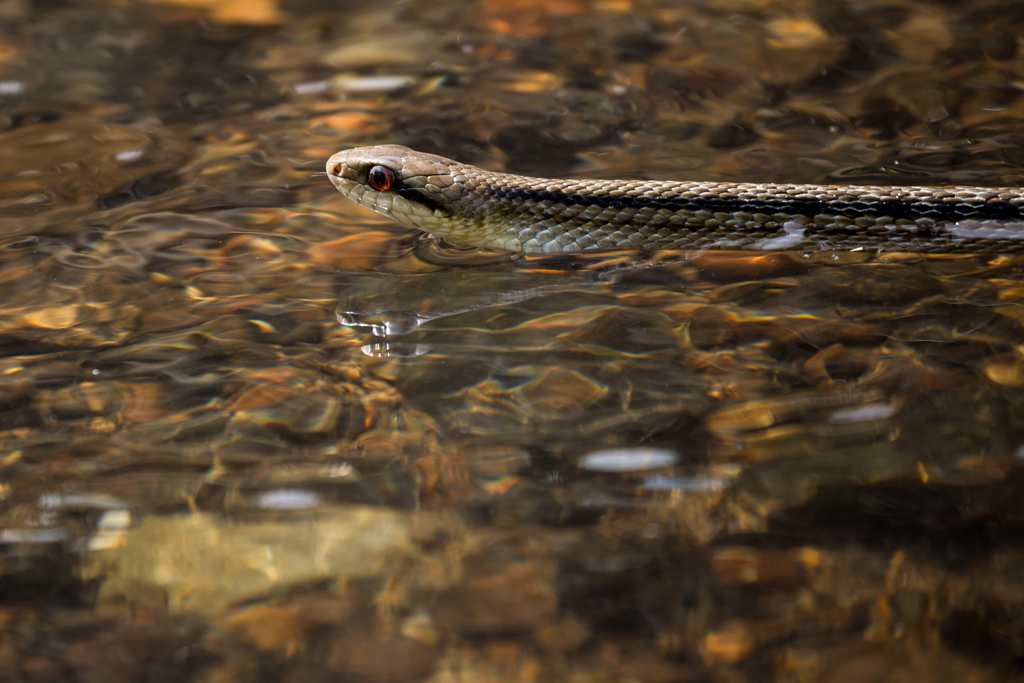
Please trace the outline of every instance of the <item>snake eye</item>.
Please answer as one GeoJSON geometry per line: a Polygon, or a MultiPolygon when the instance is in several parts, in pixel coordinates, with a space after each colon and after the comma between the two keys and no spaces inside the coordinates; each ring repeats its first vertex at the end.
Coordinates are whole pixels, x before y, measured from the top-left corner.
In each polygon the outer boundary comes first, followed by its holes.
{"type": "Polygon", "coordinates": [[[368,175],[368,184],[374,189],[381,192],[386,191],[392,188],[394,184],[394,173],[389,169],[379,165],[371,168],[368,175]]]}

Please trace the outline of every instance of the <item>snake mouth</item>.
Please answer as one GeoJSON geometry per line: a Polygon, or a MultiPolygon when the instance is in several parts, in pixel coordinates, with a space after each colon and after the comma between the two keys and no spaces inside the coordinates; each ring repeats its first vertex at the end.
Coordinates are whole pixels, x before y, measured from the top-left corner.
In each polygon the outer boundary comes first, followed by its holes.
{"type": "Polygon", "coordinates": [[[337,190],[347,197],[353,198],[353,194],[359,187],[369,188],[366,182],[366,169],[360,174],[358,164],[348,164],[347,153],[343,151],[334,155],[327,160],[326,171],[328,177],[337,190]]]}
{"type": "Polygon", "coordinates": [[[334,155],[328,161],[326,167],[326,174],[331,182],[340,193],[349,198],[354,189],[358,184],[355,174],[351,171],[347,164],[336,160],[338,155],[334,155]]]}

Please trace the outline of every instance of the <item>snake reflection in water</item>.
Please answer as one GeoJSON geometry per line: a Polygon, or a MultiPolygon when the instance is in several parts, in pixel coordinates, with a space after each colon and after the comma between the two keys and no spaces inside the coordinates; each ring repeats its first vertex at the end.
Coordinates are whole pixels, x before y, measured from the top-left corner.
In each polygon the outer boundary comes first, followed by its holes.
{"type": "Polygon", "coordinates": [[[604,249],[643,249],[858,250],[883,252],[1024,252],[1024,188],[859,186],[581,179],[549,180],[489,171],[394,144],[343,150],[327,161],[327,173],[335,187],[351,201],[403,223],[463,245],[530,253],[557,253],[604,249]]]}

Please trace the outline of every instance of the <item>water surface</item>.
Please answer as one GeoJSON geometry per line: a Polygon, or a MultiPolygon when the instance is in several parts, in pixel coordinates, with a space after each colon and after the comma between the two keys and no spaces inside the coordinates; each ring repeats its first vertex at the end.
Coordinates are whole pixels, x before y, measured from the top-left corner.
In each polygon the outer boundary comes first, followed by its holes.
{"type": "Polygon", "coordinates": [[[298,0],[182,0],[166,3],[4,1],[0,3],[0,673],[11,681],[641,681],[1012,681],[1024,674],[1024,466],[1024,261],[1010,253],[971,255],[763,252],[604,253],[540,258],[468,249],[414,232],[346,202],[319,173],[328,155],[346,146],[393,142],[493,169],[546,176],[871,184],[1024,185],[1023,7],[1011,2],[537,0],[346,4],[298,0]]]}

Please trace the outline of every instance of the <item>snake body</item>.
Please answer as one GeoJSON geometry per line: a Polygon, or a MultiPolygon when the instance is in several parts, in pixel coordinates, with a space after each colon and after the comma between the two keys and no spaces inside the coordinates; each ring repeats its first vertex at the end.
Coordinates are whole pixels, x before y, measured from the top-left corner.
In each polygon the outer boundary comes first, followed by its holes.
{"type": "Polygon", "coordinates": [[[464,245],[532,253],[556,253],[603,249],[657,249],[852,250],[922,252],[1024,252],[1024,188],[852,186],[627,180],[550,180],[490,171],[393,144],[343,150],[327,161],[327,175],[338,190],[353,201],[400,222],[464,245]]]}

